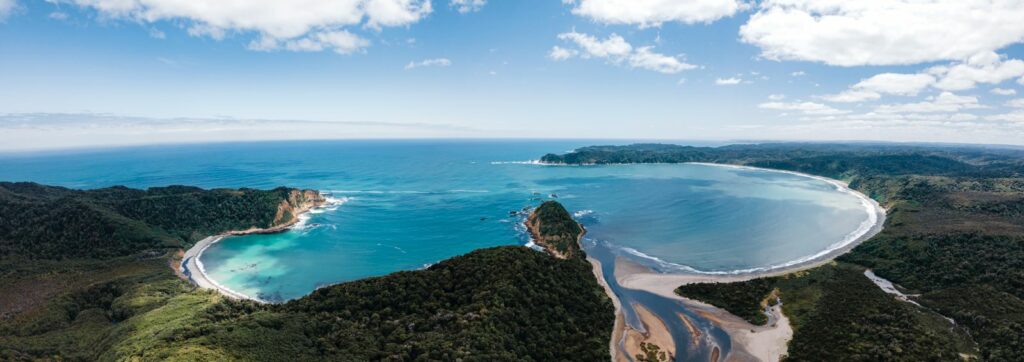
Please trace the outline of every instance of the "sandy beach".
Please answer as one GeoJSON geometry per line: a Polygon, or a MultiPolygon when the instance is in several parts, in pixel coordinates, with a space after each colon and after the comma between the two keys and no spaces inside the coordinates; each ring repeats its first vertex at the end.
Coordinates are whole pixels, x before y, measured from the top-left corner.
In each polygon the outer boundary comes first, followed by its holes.
{"type": "Polygon", "coordinates": [[[175,271],[180,277],[201,288],[215,290],[229,298],[239,300],[244,299],[265,303],[261,299],[238,292],[220,284],[208,276],[201,261],[201,255],[209,247],[227,237],[255,234],[270,234],[284,232],[308,219],[308,213],[312,210],[330,205],[338,202],[325,201],[317,203],[310,207],[298,210],[295,217],[287,223],[269,228],[252,228],[244,230],[229,231],[221,234],[207,237],[195,243],[192,247],[185,251],[181,257],[181,263],[175,271]]]}

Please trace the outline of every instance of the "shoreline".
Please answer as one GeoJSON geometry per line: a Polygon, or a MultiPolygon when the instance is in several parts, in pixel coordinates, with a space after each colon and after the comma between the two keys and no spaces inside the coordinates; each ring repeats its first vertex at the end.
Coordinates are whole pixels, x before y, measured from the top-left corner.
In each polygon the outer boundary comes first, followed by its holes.
{"type": "Polygon", "coordinates": [[[835,258],[848,252],[865,241],[875,236],[883,229],[886,218],[886,210],[876,201],[856,190],[851,189],[843,181],[791,171],[767,169],[747,166],[707,163],[694,163],[703,165],[775,171],[813,178],[836,186],[840,191],[850,193],[861,199],[874,223],[850,240],[843,239],[821,252],[776,266],[725,272],[659,272],[637,262],[628,260],[616,260],[615,277],[621,287],[646,291],[681,302],[686,306],[722,328],[733,342],[733,348],[725,358],[741,360],[752,359],[773,361],[786,354],[788,341],[792,338],[793,331],[786,316],[781,312],[781,305],[771,308],[770,320],[775,321],[764,326],[756,326],[720,308],[675,294],[675,289],[682,285],[698,283],[723,283],[744,281],[757,278],[778,276],[813,268],[832,262],[835,258]]]}
{"type": "Polygon", "coordinates": [[[332,205],[339,205],[345,201],[326,197],[323,202],[314,202],[312,206],[298,210],[293,219],[284,224],[266,228],[252,228],[244,230],[233,230],[207,237],[197,242],[183,253],[180,265],[175,272],[185,277],[188,282],[200,288],[214,290],[226,297],[236,300],[248,300],[260,303],[268,303],[267,301],[235,291],[219,283],[207,274],[201,260],[202,253],[212,245],[228,237],[261,234],[273,234],[285,232],[297,226],[301,226],[310,218],[309,214],[318,209],[332,205]]]}

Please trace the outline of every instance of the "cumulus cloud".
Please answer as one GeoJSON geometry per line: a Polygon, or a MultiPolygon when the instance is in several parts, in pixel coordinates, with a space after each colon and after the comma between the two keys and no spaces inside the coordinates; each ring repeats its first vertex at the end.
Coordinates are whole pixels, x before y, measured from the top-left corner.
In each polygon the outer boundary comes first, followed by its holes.
{"type": "Polygon", "coordinates": [[[635,48],[622,37],[614,33],[603,40],[591,35],[574,31],[557,35],[559,39],[570,42],[579,49],[568,49],[556,46],[549,52],[548,57],[554,60],[564,60],[576,56],[585,59],[595,58],[604,59],[613,64],[654,71],[667,74],[674,74],[697,67],[688,63],[678,57],[666,55],[654,52],[651,46],[635,48]]]}
{"type": "Polygon", "coordinates": [[[632,52],[632,46],[622,37],[614,33],[607,38],[602,40],[590,35],[573,31],[574,32],[563,33],[558,35],[559,39],[573,42],[583,50],[583,57],[590,57],[607,58],[612,57],[623,57],[632,52]]]}
{"type": "Polygon", "coordinates": [[[1005,105],[1009,107],[1018,108],[1024,108],[1024,98],[1018,98],[1006,102],[1005,105]]]}
{"type": "Polygon", "coordinates": [[[471,12],[478,11],[484,7],[486,3],[486,0],[451,0],[449,4],[453,8],[455,8],[458,12],[463,13],[467,13],[471,12]]]}
{"type": "Polygon", "coordinates": [[[559,46],[553,46],[548,55],[549,58],[556,61],[560,61],[569,59],[578,54],[578,51],[574,49],[569,49],[563,48],[559,46]]]}
{"type": "Polygon", "coordinates": [[[768,96],[768,99],[774,101],[778,101],[782,100],[786,98],[785,95],[781,94],[772,94],[768,96]]]}
{"type": "Polygon", "coordinates": [[[860,89],[851,89],[835,94],[820,96],[819,98],[829,102],[844,103],[854,103],[880,99],[882,95],[877,92],[860,89]]]}
{"type": "Polygon", "coordinates": [[[404,68],[405,70],[409,70],[422,67],[446,67],[451,65],[452,63],[449,59],[445,58],[435,58],[433,59],[427,59],[417,62],[409,62],[404,68]]]}
{"type": "Polygon", "coordinates": [[[852,86],[847,90],[837,94],[819,97],[825,100],[832,102],[860,102],[879,99],[882,94],[887,94],[907,96],[916,96],[919,92],[935,82],[935,78],[927,74],[911,74],[889,73],[882,73],[862,80],[852,86]]]}
{"type": "Polygon", "coordinates": [[[684,1],[674,0],[563,0],[564,3],[573,5],[572,14],[587,17],[595,21],[607,24],[627,24],[645,27],[659,26],[666,22],[679,22],[688,24],[699,23],[708,23],[734,14],[745,7],[744,3],[736,0],[688,0],[684,1]]]}
{"type": "Polygon", "coordinates": [[[1009,122],[1016,123],[1024,123],[1024,110],[1019,110],[1011,112],[986,116],[986,120],[997,121],[1009,122]]]}
{"type": "Polygon", "coordinates": [[[718,85],[736,85],[741,83],[743,79],[736,77],[730,77],[728,78],[718,78],[715,80],[715,84],[718,85]]]}
{"type": "Polygon", "coordinates": [[[961,96],[948,92],[943,92],[937,96],[932,96],[921,102],[908,103],[886,104],[878,106],[875,111],[881,113],[924,113],[947,112],[957,112],[966,109],[973,109],[982,107],[979,103],[977,97],[971,96],[961,96]]]}
{"type": "Polygon", "coordinates": [[[70,3],[94,10],[103,17],[145,23],[168,21],[184,24],[192,36],[206,36],[218,39],[232,33],[255,33],[257,38],[248,47],[258,50],[284,49],[297,51],[332,50],[341,53],[349,53],[369,43],[343,29],[352,26],[362,26],[373,29],[408,25],[419,21],[432,11],[430,0],[316,0],[294,1],[261,0],[239,1],[137,0],[54,0],[63,3],[70,3]]]}
{"type": "Polygon", "coordinates": [[[648,46],[638,48],[627,58],[630,66],[634,68],[638,68],[645,69],[667,74],[674,74],[686,70],[695,68],[696,66],[681,61],[675,57],[669,56],[651,51],[652,47],[648,46]]]}
{"type": "Polygon", "coordinates": [[[1024,39],[1024,6],[1018,1],[962,0],[865,0],[861,1],[815,0],[765,0],[760,3],[758,11],[740,29],[741,40],[760,48],[762,57],[774,60],[795,60],[812,61],[841,66],[912,64],[932,61],[964,59],[980,52],[996,50],[1024,39]]]}
{"type": "Polygon", "coordinates": [[[369,41],[347,31],[343,30],[312,33],[307,36],[281,42],[274,38],[266,37],[259,38],[250,43],[249,49],[253,50],[270,51],[283,48],[290,51],[299,52],[316,52],[329,49],[339,54],[347,54],[361,50],[370,45],[369,41]]]}
{"type": "Polygon", "coordinates": [[[990,90],[990,93],[998,95],[1007,96],[1009,96],[1016,95],[1017,91],[1013,89],[999,88],[994,88],[990,90]]]}
{"type": "Polygon", "coordinates": [[[824,104],[812,102],[792,102],[788,103],[784,102],[766,102],[758,105],[758,108],[774,110],[793,111],[808,115],[836,115],[848,113],[850,111],[840,110],[824,104]]]}
{"type": "Polygon", "coordinates": [[[942,77],[935,85],[936,88],[953,91],[970,89],[975,87],[978,83],[998,84],[1004,81],[1024,75],[1024,61],[1016,59],[1007,59],[993,52],[989,51],[979,53],[969,57],[966,61],[947,66],[938,66],[930,68],[926,72],[942,77]]]}

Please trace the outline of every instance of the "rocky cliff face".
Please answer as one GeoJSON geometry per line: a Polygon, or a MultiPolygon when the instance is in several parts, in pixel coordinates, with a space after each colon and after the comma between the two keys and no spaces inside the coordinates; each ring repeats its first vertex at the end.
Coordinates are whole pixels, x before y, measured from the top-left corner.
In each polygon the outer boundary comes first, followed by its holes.
{"type": "Polygon", "coordinates": [[[297,221],[300,214],[308,211],[313,208],[320,206],[326,203],[326,199],[319,191],[313,190],[303,190],[293,189],[288,192],[286,199],[282,200],[278,206],[273,223],[272,227],[288,225],[297,221]]]}

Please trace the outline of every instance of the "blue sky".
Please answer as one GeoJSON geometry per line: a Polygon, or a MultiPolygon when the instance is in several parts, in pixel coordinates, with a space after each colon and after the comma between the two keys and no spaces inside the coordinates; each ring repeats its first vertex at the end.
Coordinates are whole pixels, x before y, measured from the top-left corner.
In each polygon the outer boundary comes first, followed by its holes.
{"type": "Polygon", "coordinates": [[[1024,24],[1024,2],[944,1],[890,1],[772,0],[750,3],[733,0],[578,0],[574,1],[422,0],[358,0],[252,1],[239,7],[187,0],[0,0],[0,150],[7,150],[229,140],[329,138],[496,137],[675,139],[864,140],[1024,143],[1024,24]]]}

